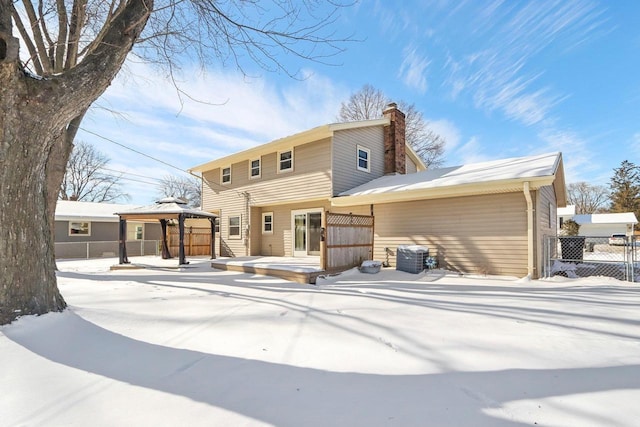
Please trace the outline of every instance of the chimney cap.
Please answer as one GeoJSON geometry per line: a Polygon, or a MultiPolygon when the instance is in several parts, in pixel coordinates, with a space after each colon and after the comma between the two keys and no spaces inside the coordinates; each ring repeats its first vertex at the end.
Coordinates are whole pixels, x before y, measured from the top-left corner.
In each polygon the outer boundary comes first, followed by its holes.
{"type": "Polygon", "coordinates": [[[390,102],[383,111],[383,113],[388,111],[391,110],[396,109],[398,108],[397,103],[393,102],[390,102]]]}

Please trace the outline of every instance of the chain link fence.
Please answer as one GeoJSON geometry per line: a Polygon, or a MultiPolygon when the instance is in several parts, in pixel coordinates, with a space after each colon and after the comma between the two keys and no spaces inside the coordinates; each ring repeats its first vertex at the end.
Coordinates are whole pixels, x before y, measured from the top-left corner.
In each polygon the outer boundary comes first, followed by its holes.
{"type": "MultiPolygon", "coordinates": [[[[89,241],[87,242],[55,242],[55,255],[57,259],[71,259],[86,258],[84,259],[111,257],[117,257],[119,253],[118,241],[89,241]]],[[[159,255],[161,250],[161,241],[157,240],[141,240],[137,241],[127,241],[127,256],[159,255]]]]}
{"type": "Polygon", "coordinates": [[[640,241],[634,236],[615,235],[610,237],[586,236],[545,236],[543,253],[544,261],[543,277],[551,277],[557,275],[573,278],[578,278],[594,276],[604,276],[632,282],[640,281],[640,266],[638,262],[638,254],[640,250],[640,241]]]}

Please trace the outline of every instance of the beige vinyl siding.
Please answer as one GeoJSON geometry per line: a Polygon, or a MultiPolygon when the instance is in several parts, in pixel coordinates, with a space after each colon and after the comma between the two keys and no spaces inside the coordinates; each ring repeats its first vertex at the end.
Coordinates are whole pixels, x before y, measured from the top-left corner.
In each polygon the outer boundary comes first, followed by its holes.
{"type": "Polygon", "coordinates": [[[341,192],[345,191],[384,175],[384,143],[383,126],[376,126],[367,128],[336,131],[334,134],[332,147],[333,167],[333,195],[336,196],[341,192]],[[359,145],[370,150],[370,172],[359,171],[357,168],[357,146],[359,145]]]}
{"type": "Polygon", "coordinates": [[[313,202],[309,202],[286,205],[280,205],[257,207],[252,207],[251,210],[252,223],[251,228],[251,255],[258,256],[292,256],[291,220],[292,221],[291,213],[293,210],[318,209],[326,212],[330,206],[328,201],[317,201],[313,202]],[[262,213],[270,211],[273,215],[273,232],[270,234],[262,234],[262,213]]]}
{"type": "Polygon", "coordinates": [[[552,235],[556,235],[557,231],[557,204],[555,191],[553,186],[546,186],[541,188],[535,193],[536,197],[535,216],[536,220],[535,239],[536,243],[535,260],[534,264],[536,269],[534,273],[534,278],[538,278],[542,276],[543,272],[543,264],[544,236],[552,235]]]}
{"type": "Polygon", "coordinates": [[[258,207],[251,207],[250,210],[251,221],[250,224],[250,238],[249,243],[250,247],[249,252],[250,255],[260,255],[260,247],[262,236],[262,210],[258,207]]]}
{"type": "Polygon", "coordinates": [[[331,140],[327,139],[294,147],[294,171],[277,174],[277,152],[261,156],[261,178],[249,179],[250,159],[232,164],[231,185],[220,185],[220,169],[216,168],[203,174],[205,181],[203,188],[203,209],[207,211],[220,212],[220,251],[221,255],[239,256],[265,254],[282,254],[287,251],[282,240],[275,241],[275,227],[279,225],[290,229],[290,213],[288,217],[288,225],[282,225],[283,215],[275,215],[278,210],[263,206],[275,206],[295,203],[295,209],[304,209],[307,204],[300,204],[295,202],[318,199],[310,203],[310,207],[325,206],[331,194],[330,150],[331,140]],[[243,239],[229,239],[228,230],[228,217],[241,215],[243,235],[243,239]],[[261,213],[274,211],[274,236],[261,235],[261,213]],[[249,224],[249,239],[245,239],[244,231],[249,224]],[[250,213],[247,212],[246,197],[249,197],[250,213]]]}
{"type": "MultiPolygon", "coordinates": [[[[234,164],[232,167],[232,184],[223,186],[220,183],[220,169],[218,168],[207,172],[203,174],[204,181],[202,202],[203,210],[220,214],[220,233],[216,236],[217,240],[217,253],[223,256],[247,256],[249,252],[246,246],[247,240],[244,235],[244,231],[248,222],[248,214],[244,197],[241,190],[235,190],[236,182],[240,180],[240,173],[242,168],[234,164]],[[229,216],[241,216],[241,239],[234,238],[229,239],[229,216]]],[[[246,166],[243,170],[247,171],[246,166]]]]}
{"type": "Polygon", "coordinates": [[[409,156],[406,156],[406,173],[408,174],[417,172],[417,167],[415,163],[413,162],[409,156]]]}
{"type": "Polygon", "coordinates": [[[527,274],[527,230],[526,203],[522,193],[509,193],[505,194],[474,196],[456,198],[385,204],[375,205],[375,241],[374,260],[386,261],[385,247],[390,248],[389,261],[395,267],[395,255],[397,246],[405,244],[427,246],[432,254],[437,256],[441,267],[465,273],[508,275],[522,277],[527,274]]]}
{"type": "Polygon", "coordinates": [[[333,206],[330,208],[330,212],[343,214],[364,215],[371,215],[371,205],[358,205],[360,206],[338,207],[333,206]]]}

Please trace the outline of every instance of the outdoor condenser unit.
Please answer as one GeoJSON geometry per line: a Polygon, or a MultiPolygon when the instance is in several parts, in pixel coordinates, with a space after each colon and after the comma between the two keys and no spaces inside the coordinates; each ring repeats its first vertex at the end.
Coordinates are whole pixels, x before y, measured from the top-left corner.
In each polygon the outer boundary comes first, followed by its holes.
{"type": "Polygon", "coordinates": [[[428,248],[424,246],[412,245],[398,245],[396,252],[396,270],[417,274],[425,269],[425,260],[429,252],[428,248]]]}

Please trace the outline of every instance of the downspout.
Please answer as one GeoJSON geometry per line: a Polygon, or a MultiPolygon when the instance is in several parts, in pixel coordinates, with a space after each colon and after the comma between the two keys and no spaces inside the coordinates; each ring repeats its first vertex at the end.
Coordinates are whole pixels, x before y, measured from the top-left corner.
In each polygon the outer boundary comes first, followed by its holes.
{"type": "Polygon", "coordinates": [[[245,256],[250,256],[250,232],[251,228],[250,205],[250,194],[246,191],[242,193],[245,200],[245,211],[246,225],[244,230],[242,230],[244,236],[245,256]]]}
{"type": "Polygon", "coordinates": [[[533,279],[534,269],[534,213],[533,202],[531,197],[530,188],[530,182],[524,182],[523,190],[527,205],[527,252],[528,256],[527,263],[528,277],[533,279]]]}

